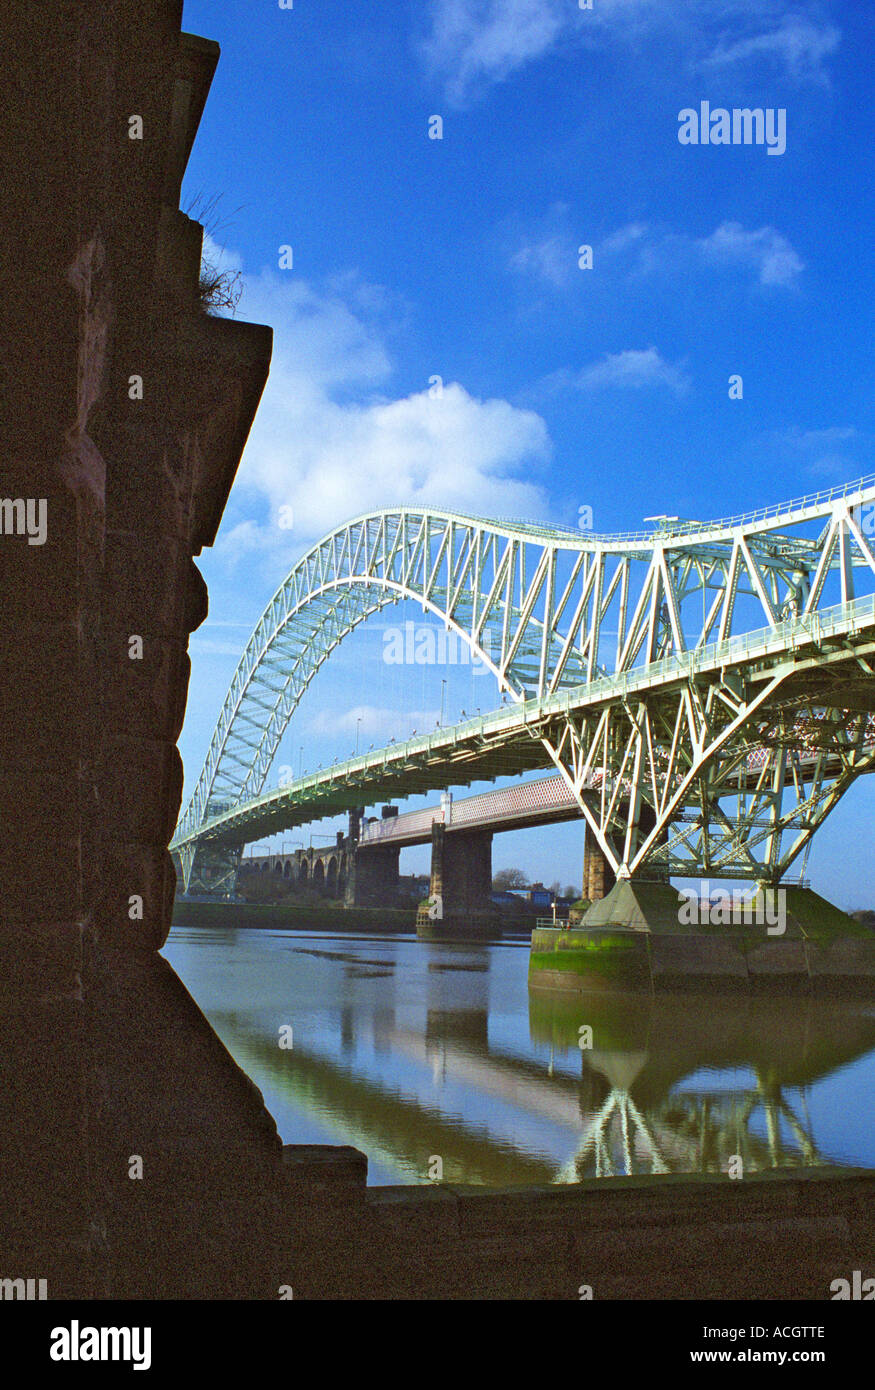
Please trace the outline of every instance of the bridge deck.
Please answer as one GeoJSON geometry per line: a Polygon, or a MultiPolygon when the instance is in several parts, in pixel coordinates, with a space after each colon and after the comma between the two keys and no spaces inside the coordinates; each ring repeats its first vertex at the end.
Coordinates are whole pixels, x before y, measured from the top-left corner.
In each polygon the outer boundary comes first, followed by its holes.
{"type": "Polygon", "coordinates": [[[363,826],[359,844],[363,848],[387,845],[408,846],[430,842],[432,823],[444,824],[448,832],[477,829],[508,830],[581,818],[580,807],[563,778],[558,775],[550,778],[527,781],[459,800],[447,800],[435,805],[369,823],[363,826]]]}

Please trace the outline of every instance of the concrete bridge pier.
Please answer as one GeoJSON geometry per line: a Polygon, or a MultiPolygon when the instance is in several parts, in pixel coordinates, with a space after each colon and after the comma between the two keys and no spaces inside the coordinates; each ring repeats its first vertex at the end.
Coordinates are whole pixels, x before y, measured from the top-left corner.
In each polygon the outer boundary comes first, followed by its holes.
{"type": "MultiPolygon", "coordinates": [[[[617,883],[617,877],[609,861],[587,824],[585,829],[583,880],[582,897],[592,904],[600,902],[613,891],[617,883]]],[[[636,876],[636,882],[669,884],[668,868],[658,863],[648,862],[636,876]]],[[[657,819],[654,808],[645,802],[641,805],[639,813],[639,828],[643,836],[649,835],[657,819]]],[[[668,834],[664,830],[658,838],[661,845],[665,842],[668,834]]]]}
{"type": "Polygon", "coordinates": [[[494,935],[498,929],[499,915],[492,902],[492,832],[485,831],[448,833],[444,824],[434,823],[432,827],[432,858],[428,908],[420,908],[417,919],[417,935],[423,938],[487,936],[494,935]]]}
{"type": "Polygon", "coordinates": [[[344,899],[345,907],[381,907],[394,906],[398,899],[400,847],[387,846],[364,850],[357,848],[351,859],[344,899]]]}
{"type": "Polygon", "coordinates": [[[616,882],[614,871],[592,832],[587,825],[585,830],[582,897],[591,903],[602,900],[616,882]]]}

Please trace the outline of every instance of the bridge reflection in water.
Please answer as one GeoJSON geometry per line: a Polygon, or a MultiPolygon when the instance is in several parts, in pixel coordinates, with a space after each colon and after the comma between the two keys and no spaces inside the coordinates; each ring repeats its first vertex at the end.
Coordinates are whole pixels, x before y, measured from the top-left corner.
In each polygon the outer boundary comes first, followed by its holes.
{"type": "Polygon", "coordinates": [[[582,1022],[593,1029],[594,1046],[582,1052],[584,1073],[592,1078],[594,1098],[601,1088],[605,1099],[586,1120],[578,1149],[562,1167],[559,1181],[647,1173],[727,1173],[733,1165],[737,1176],[772,1169],[820,1166],[833,1160],[819,1147],[808,1106],[809,1090],[875,1047],[875,1017],[833,1002],[807,998],[794,1001],[728,995],[647,997],[634,1004],[623,998],[569,1001],[531,996],[530,1015],[533,1036],[549,1040],[554,1053],[577,1046],[582,1022]]]}
{"type": "Polygon", "coordinates": [[[545,1184],[624,1175],[725,1173],[740,1157],[743,1173],[837,1164],[875,1166],[875,1132],[866,1098],[875,1077],[875,1014],[863,1006],[810,999],[779,1000],[733,995],[638,998],[529,995],[526,986],[527,950],[517,945],[420,945],[408,939],[334,937],[260,931],[204,931],[177,927],[165,952],[238,1062],[261,1088],[286,1143],[349,1143],[368,1154],[372,1184],[426,1182],[435,1157],[441,1158],[444,1182],[494,1185],[545,1184]],[[279,1029],[291,1024],[293,1048],[279,1047],[279,1029]],[[592,1028],[592,1048],[579,1047],[581,1027],[592,1028]]]}

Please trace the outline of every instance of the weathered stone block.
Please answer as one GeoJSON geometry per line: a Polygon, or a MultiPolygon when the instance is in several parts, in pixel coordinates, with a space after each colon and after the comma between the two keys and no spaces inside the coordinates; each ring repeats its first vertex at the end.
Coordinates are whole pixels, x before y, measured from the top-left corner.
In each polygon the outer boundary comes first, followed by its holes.
{"type": "Polygon", "coordinates": [[[289,1200],[308,1195],[330,1203],[361,1204],[364,1200],[367,1182],[368,1160],[365,1154],[350,1146],[308,1145],[284,1145],[282,1152],[283,1178],[289,1184],[289,1200]]]}
{"type": "Polygon", "coordinates": [[[0,995],[13,999],[48,999],[56,997],[80,998],[81,994],[86,933],[89,929],[85,921],[63,922],[17,922],[11,925],[5,915],[0,921],[0,995]]]}
{"type": "Polygon", "coordinates": [[[805,943],[808,971],[812,980],[825,984],[845,980],[850,985],[868,986],[870,991],[875,983],[875,933],[870,941],[862,937],[840,938],[820,944],[810,940],[805,943]]]}
{"type": "Polygon", "coordinates": [[[168,845],[175,826],[182,795],[183,773],[181,759],[175,745],[167,742],[114,735],[104,741],[100,769],[100,785],[115,836],[121,841],[168,845]]]}
{"type": "Polygon", "coordinates": [[[103,708],[106,728],[132,737],[175,742],[182,727],[190,670],[190,660],[182,637],[174,641],[159,637],[137,633],[142,639],[142,657],[131,657],[130,652],[138,650],[138,646],[130,647],[130,633],[123,629],[113,629],[104,635],[104,650],[113,660],[114,678],[109,684],[103,708]]]}
{"type": "Polygon", "coordinates": [[[111,530],[106,537],[105,584],[111,599],[114,628],[150,637],[167,636],[178,640],[184,625],[191,559],[185,531],[163,533],[160,538],[138,532],[111,530]]]}
{"type": "Polygon", "coordinates": [[[414,1239],[428,1242],[457,1240],[459,1236],[459,1218],[458,1199],[454,1191],[439,1185],[412,1187],[383,1187],[372,1189],[367,1196],[368,1211],[382,1227],[406,1239],[414,1239]]]}
{"type": "Polygon", "coordinates": [[[788,982],[793,977],[801,984],[807,983],[808,975],[807,959],[804,940],[783,937],[767,939],[760,937],[748,938],[746,940],[746,956],[748,972],[752,981],[758,979],[769,980],[781,978],[788,982]]]}
{"type": "Polygon", "coordinates": [[[186,632],[191,632],[198,628],[206,619],[209,609],[209,598],[207,586],[200,571],[194,562],[190,562],[188,573],[188,583],[186,588],[185,599],[184,625],[186,632]]]}
{"type": "Polygon", "coordinates": [[[650,965],[654,988],[667,988],[691,979],[701,980],[714,979],[746,986],[748,975],[743,940],[737,936],[705,935],[663,936],[653,932],[649,937],[650,965]]]}
{"type": "Polygon", "coordinates": [[[175,869],[169,852],[159,846],[119,845],[113,842],[105,850],[104,890],[98,911],[99,936],[102,942],[117,949],[158,950],[163,946],[169,933],[176,883],[175,869]]]}
{"type": "Polygon", "coordinates": [[[62,920],[73,909],[78,912],[83,909],[81,846],[79,837],[61,841],[42,829],[23,839],[11,837],[0,847],[0,924],[45,918],[62,920]]]}

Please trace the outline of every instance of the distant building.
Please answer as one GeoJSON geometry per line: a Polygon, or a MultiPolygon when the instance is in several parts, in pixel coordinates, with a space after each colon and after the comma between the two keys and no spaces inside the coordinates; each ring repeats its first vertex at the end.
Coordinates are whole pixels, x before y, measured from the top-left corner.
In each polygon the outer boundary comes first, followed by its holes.
{"type": "Polygon", "coordinates": [[[502,890],[493,892],[491,896],[492,902],[499,906],[512,907],[518,909],[552,907],[555,895],[541,883],[538,882],[523,888],[502,890]]]}
{"type": "Polygon", "coordinates": [[[552,907],[554,896],[553,891],[545,887],[542,883],[538,883],[532,884],[528,891],[528,900],[533,906],[542,907],[552,907]]]}
{"type": "Polygon", "coordinates": [[[413,902],[419,902],[430,894],[430,878],[428,874],[414,875],[399,875],[398,884],[398,899],[408,899],[413,902]]]}

